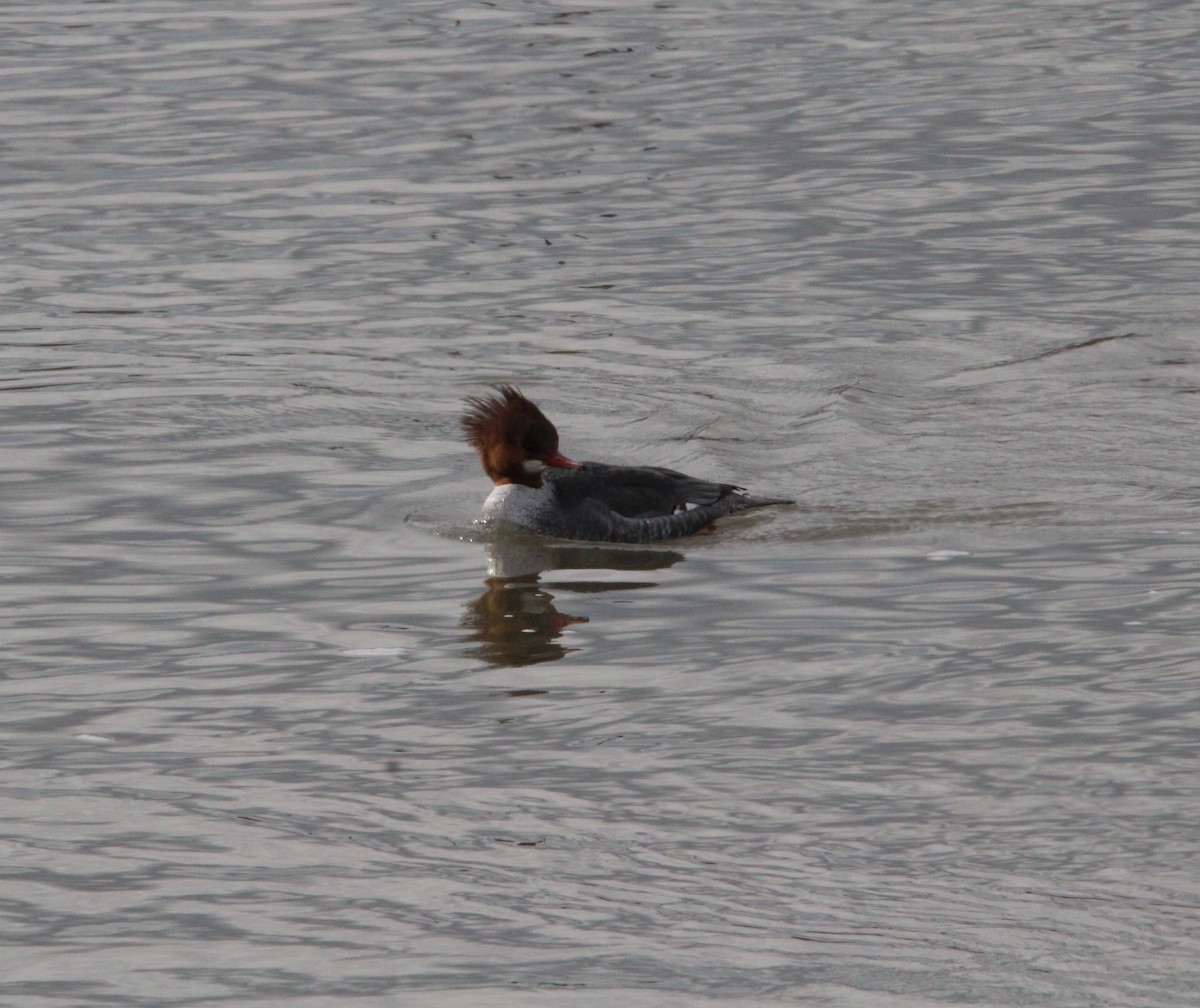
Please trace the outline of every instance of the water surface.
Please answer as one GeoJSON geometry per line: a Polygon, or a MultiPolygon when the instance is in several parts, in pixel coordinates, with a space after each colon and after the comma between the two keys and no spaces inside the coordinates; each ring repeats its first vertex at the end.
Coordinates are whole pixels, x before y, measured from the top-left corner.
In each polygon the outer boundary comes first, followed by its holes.
{"type": "Polygon", "coordinates": [[[4,602],[4,886],[0,1000],[23,1005],[881,1005],[1188,1006],[1200,979],[1195,625],[1200,601],[1196,460],[1200,17],[1175,4],[612,4],[592,9],[537,3],[134,3],[7,6],[0,14],[2,171],[0,591],[4,602]],[[553,416],[569,456],[664,465],[797,498],[797,506],[721,523],[716,534],[648,549],[565,547],[473,527],[487,484],[455,427],[462,399],[499,380],[517,383],[553,416]]]}

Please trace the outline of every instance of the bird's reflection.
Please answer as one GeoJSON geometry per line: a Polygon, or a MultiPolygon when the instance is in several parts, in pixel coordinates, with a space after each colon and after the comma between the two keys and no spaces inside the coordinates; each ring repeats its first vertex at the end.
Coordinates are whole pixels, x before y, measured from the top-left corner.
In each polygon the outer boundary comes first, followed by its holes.
{"type": "MultiPolygon", "coordinates": [[[[670,550],[607,546],[561,545],[521,538],[487,543],[489,573],[483,594],[466,606],[461,625],[471,631],[468,640],[479,643],[475,654],[492,664],[516,667],[557,660],[574,650],[559,641],[564,629],[572,624],[588,622],[588,617],[560,612],[555,604],[555,596],[540,583],[541,573],[548,570],[597,569],[646,571],[667,568],[684,558],[682,554],[670,550]]],[[[650,587],[654,582],[625,581],[621,582],[581,580],[556,584],[556,590],[585,594],[650,587]]]]}

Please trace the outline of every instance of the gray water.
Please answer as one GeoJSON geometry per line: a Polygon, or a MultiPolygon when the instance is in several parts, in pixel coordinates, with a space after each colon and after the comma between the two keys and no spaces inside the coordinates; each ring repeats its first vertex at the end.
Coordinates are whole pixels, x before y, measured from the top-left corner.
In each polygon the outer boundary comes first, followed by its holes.
{"type": "Polygon", "coordinates": [[[1200,977],[1197,394],[1200,390],[1200,13],[1181,3],[556,3],[549,2],[12,3],[0,8],[0,294],[0,543],[4,657],[0,670],[0,1004],[18,1006],[417,1005],[1193,1006],[1200,977]],[[657,464],[797,498],[796,506],[722,522],[714,534],[653,549],[562,548],[473,526],[487,483],[455,427],[463,396],[515,381],[551,415],[572,457],[657,464]]]}

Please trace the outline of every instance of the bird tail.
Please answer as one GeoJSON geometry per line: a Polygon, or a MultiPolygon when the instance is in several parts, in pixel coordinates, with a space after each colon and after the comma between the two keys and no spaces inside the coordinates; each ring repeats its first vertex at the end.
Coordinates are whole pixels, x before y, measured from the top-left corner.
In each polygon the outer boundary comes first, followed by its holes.
{"type": "Polygon", "coordinates": [[[795,500],[781,498],[761,498],[737,493],[732,511],[739,511],[777,505],[795,505],[795,500]]]}

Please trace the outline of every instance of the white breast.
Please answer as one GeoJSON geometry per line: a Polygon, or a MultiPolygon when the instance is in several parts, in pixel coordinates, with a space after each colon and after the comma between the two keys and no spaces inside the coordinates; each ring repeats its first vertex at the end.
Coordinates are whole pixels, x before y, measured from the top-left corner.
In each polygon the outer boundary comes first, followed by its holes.
{"type": "Polygon", "coordinates": [[[536,530],[538,526],[537,520],[538,512],[545,506],[546,498],[545,491],[528,487],[518,484],[508,484],[495,487],[484,503],[481,516],[486,520],[500,521],[536,530]]]}

